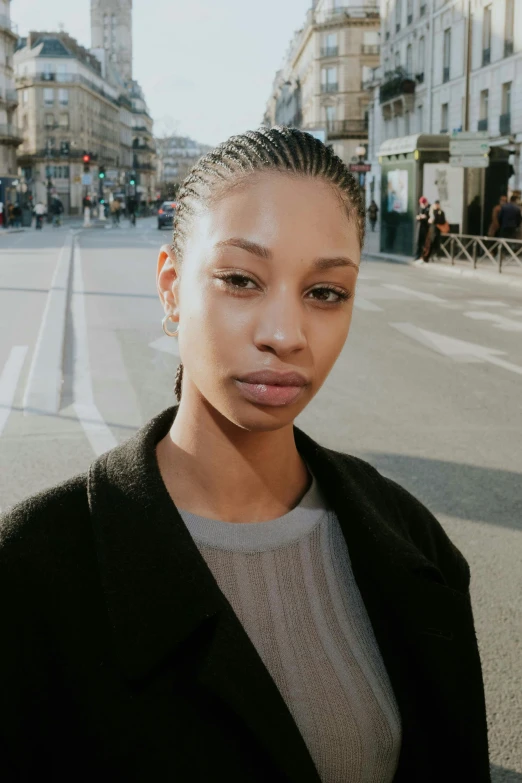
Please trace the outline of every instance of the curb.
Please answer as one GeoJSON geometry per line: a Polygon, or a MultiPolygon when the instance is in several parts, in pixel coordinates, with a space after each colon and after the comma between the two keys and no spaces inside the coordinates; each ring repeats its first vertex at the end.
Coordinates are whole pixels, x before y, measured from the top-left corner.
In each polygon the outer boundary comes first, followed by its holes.
{"type": "Polygon", "coordinates": [[[436,262],[431,262],[427,264],[416,266],[413,258],[394,256],[390,256],[379,253],[362,253],[362,259],[371,259],[379,261],[404,264],[426,271],[438,272],[452,276],[484,281],[496,284],[506,284],[515,287],[522,287],[522,278],[505,272],[500,273],[491,271],[469,269],[467,268],[455,265],[447,265],[436,262]]]}
{"type": "Polygon", "coordinates": [[[59,412],[62,387],[62,371],[69,286],[74,249],[74,235],[72,230],[66,238],[58,259],[48,295],[40,329],[31,364],[23,400],[24,415],[35,414],[55,414],[59,412]]]}

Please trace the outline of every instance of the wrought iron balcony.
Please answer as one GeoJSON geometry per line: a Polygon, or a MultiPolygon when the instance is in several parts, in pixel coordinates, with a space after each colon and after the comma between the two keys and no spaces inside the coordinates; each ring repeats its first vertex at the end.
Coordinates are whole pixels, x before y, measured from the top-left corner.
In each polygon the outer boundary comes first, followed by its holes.
{"type": "Polygon", "coordinates": [[[488,118],[483,118],[478,120],[477,127],[477,131],[487,131],[488,129],[488,118]]]}
{"type": "Polygon", "coordinates": [[[511,134],[511,113],[509,112],[500,115],[499,122],[499,128],[500,134],[511,134]]]}
{"type": "Polygon", "coordinates": [[[322,47],[321,50],[321,57],[337,57],[339,53],[339,49],[337,45],[332,47],[322,47]]]}
{"type": "Polygon", "coordinates": [[[322,84],[321,85],[321,92],[324,93],[334,93],[338,92],[338,83],[324,83],[322,84]]]}
{"type": "Polygon", "coordinates": [[[353,120],[335,120],[327,121],[326,125],[328,138],[329,140],[347,138],[363,138],[367,136],[368,130],[368,124],[366,119],[355,119],[353,120]]]}
{"type": "Polygon", "coordinates": [[[384,79],[380,87],[380,103],[382,104],[394,99],[402,95],[413,95],[415,91],[415,81],[412,76],[402,69],[396,69],[397,70],[385,74],[384,79]]]}

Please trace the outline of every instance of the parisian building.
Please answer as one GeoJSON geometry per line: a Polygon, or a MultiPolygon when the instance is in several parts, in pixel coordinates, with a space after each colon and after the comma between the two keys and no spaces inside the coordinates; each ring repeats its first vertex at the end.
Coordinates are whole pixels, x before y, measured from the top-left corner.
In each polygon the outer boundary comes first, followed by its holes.
{"type": "Polygon", "coordinates": [[[27,38],[19,39],[14,58],[18,96],[18,120],[25,140],[18,151],[20,180],[25,199],[40,199],[48,203],[55,194],[61,199],[68,214],[80,214],[84,197],[107,202],[117,195],[121,200],[133,196],[146,203],[156,199],[156,167],[153,125],[140,85],[132,77],[132,0],[91,0],[92,49],[88,50],[65,32],[31,32],[27,38]]]}
{"type": "Polygon", "coordinates": [[[181,183],[197,160],[211,150],[211,146],[201,144],[187,136],[172,135],[155,138],[157,154],[157,182],[163,198],[168,198],[175,189],[171,186],[177,186],[181,183]]]}
{"type": "Polygon", "coordinates": [[[324,141],[332,145],[335,153],[347,163],[356,161],[361,157],[356,154],[357,147],[366,147],[368,136],[368,113],[369,95],[362,86],[379,62],[379,37],[380,25],[378,0],[344,0],[340,3],[333,0],[316,0],[307,14],[302,28],[296,32],[290,44],[282,66],[276,74],[263,121],[265,125],[285,124],[313,131],[324,141]]]}
{"type": "Polygon", "coordinates": [[[466,168],[464,172],[464,210],[462,224],[466,228],[466,210],[474,200],[481,208],[481,231],[486,230],[491,212],[500,195],[519,192],[522,187],[522,172],[520,152],[522,140],[522,2],[518,0],[381,0],[381,63],[366,82],[372,99],[370,108],[369,151],[372,167],[368,196],[381,201],[379,164],[380,152],[387,149],[407,149],[399,140],[422,134],[430,135],[480,131],[486,134],[490,148],[488,168],[484,169],[466,168]]]}
{"type": "Polygon", "coordinates": [[[17,175],[17,162],[16,151],[22,140],[22,135],[16,124],[16,110],[18,99],[14,77],[14,50],[18,37],[15,26],[12,22],[10,16],[10,0],[0,0],[0,201],[6,204],[10,201],[14,203],[16,199],[17,175]]]}

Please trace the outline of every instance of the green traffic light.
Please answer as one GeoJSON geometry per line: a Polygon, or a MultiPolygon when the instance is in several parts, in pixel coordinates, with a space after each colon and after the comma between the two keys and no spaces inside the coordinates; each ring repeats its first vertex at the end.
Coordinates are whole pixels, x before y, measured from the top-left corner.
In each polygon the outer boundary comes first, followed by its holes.
{"type": "Polygon", "coordinates": [[[133,185],[135,185],[135,180],[130,180],[130,184],[133,185]]]}
{"type": "Polygon", "coordinates": [[[105,177],[105,173],[101,172],[99,174],[99,178],[102,179],[105,177]]]}

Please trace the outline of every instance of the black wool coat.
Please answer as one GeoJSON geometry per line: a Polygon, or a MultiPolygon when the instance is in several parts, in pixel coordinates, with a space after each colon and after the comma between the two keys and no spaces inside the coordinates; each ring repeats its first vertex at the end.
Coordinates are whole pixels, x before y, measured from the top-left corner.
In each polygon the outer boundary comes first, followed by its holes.
{"type": "MultiPolygon", "coordinates": [[[[0,520],[0,780],[4,783],[47,781],[54,783],[135,782],[319,783],[318,774],[295,722],[257,652],[196,547],[161,479],[154,446],[168,432],[178,408],[170,408],[151,421],[130,440],[98,458],[87,472],[18,504],[0,520]]],[[[429,511],[413,496],[360,459],[322,447],[294,425],[295,442],[340,520],[360,589],[397,698],[403,722],[403,743],[394,783],[485,783],[490,780],[483,681],[470,601],[468,564],[429,511]]]]}

